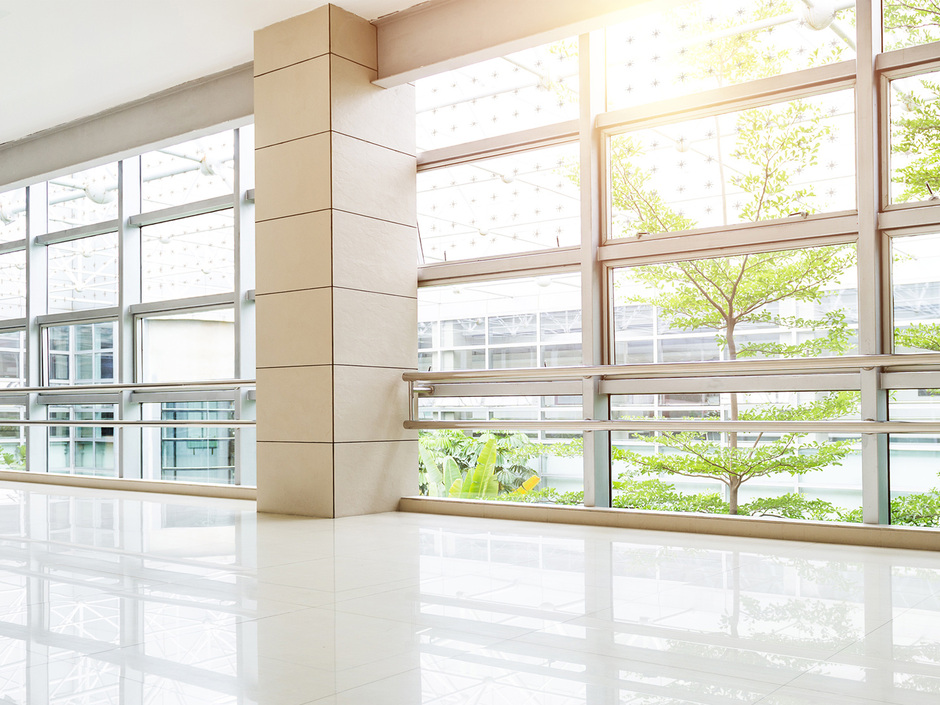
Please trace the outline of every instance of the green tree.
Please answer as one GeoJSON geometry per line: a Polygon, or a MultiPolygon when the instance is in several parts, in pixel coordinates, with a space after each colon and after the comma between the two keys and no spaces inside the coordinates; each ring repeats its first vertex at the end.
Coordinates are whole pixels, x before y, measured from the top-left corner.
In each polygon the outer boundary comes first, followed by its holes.
{"type": "Polygon", "coordinates": [[[883,22],[886,38],[885,49],[890,50],[940,40],[940,4],[935,0],[885,0],[883,7],[883,22]]]}
{"type": "MultiPolygon", "coordinates": [[[[631,290],[642,292],[626,297],[629,302],[653,306],[670,328],[678,330],[713,330],[728,359],[760,356],[797,357],[844,353],[852,343],[843,311],[836,309],[814,319],[780,315],[776,306],[785,300],[819,305],[825,292],[854,264],[854,249],[843,245],[640,266],[630,270],[631,290]],[[808,329],[816,334],[796,343],[739,343],[740,328],[749,324],[771,324],[778,327],[808,329]]],[[[797,186],[795,177],[803,168],[817,164],[820,142],[830,134],[818,110],[800,101],[742,112],[738,119],[733,156],[746,167],[729,180],[747,195],[740,211],[742,218],[753,221],[784,216],[795,211],[811,211],[815,194],[812,186],[797,186]]],[[[839,463],[852,449],[849,441],[808,442],[804,434],[791,433],[768,439],[759,433],[755,441],[743,444],[738,433],[726,433],[723,440],[714,440],[698,432],[688,431],[636,437],[638,441],[657,444],[680,452],[645,454],[623,450],[623,458],[640,473],[659,476],[679,475],[722,482],[728,489],[728,513],[739,514],[739,490],[746,481],[779,473],[800,475],[839,463]]],[[[691,228],[695,222],[676,213],[650,186],[650,175],[632,161],[643,151],[631,138],[619,140],[619,150],[611,154],[612,200],[616,207],[634,213],[639,223],[651,232],[691,228]]],[[[741,409],[739,394],[731,393],[727,420],[813,420],[835,418],[852,412],[857,402],[854,393],[832,393],[802,405],[741,409]]]]}
{"type": "Polygon", "coordinates": [[[891,146],[892,153],[910,155],[910,162],[894,171],[893,180],[905,187],[899,197],[901,201],[921,200],[929,198],[934,190],[940,189],[940,163],[936,157],[940,152],[940,84],[921,78],[920,83],[922,91],[897,92],[897,99],[906,109],[893,119],[894,133],[891,146]]]}

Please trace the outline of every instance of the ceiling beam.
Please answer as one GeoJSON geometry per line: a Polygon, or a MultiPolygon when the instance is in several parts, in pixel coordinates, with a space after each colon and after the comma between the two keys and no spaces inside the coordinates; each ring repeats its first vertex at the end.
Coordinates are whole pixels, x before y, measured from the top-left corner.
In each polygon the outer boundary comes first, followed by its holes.
{"type": "MultiPolygon", "coordinates": [[[[378,31],[378,86],[389,87],[533,46],[584,33],[598,28],[607,22],[626,21],[631,17],[649,12],[650,2],[643,0],[515,0],[437,0],[424,3],[374,21],[378,31]]],[[[658,0],[656,10],[679,4],[680,0],[658,0]]]]}

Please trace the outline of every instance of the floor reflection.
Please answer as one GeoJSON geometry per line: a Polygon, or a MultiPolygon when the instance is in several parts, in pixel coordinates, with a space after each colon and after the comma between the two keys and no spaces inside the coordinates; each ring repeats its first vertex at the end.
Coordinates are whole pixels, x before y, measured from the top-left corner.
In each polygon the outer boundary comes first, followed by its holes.
{"type": "Polygon", "coordinates": [[[255,514],[253,503],[0,484],[0,705],[54,704],[425,705],[528,703],[568,705],[754,703],[773,705],[816,703],[935,703],[940,701],[940,555],[927,553],[402,514],[392,514],[328,521],[255,514]]]}

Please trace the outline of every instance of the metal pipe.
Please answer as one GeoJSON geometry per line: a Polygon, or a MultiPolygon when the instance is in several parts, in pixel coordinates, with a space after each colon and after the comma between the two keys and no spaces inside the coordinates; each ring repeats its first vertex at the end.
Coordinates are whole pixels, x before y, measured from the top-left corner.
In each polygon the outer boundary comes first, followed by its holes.
{"type": "Polygon", "coordinates": [[[649,363],[601,366],[574,366],[551,368],[527,368],[492,370],[474,370],[439,372],[407,372],[402,375],[403,381],[434,383],[551,381],[598,377],[606,380],[619,379],[672,378],[711,376],[730,376],[759,374],[772,375],[790,375],[796,372],[830,373],[844,371],[856,371],[878,367],[888,371],[907,369],[940,367],[940,353],[902,355],[865,355],[825,358],[743,360],[711,362],[674,363],[649,363]]]}
{"type": "Polygon", "coordinates": [[[699,432],[782,433],[816,434],[822,433],[857,434],[887,433],[898,434],[922,433],[927,434],[940,434],[940,422],[820,421],[747,421],[689,420],[636,420],[620,419],[607,421],[590,420],[500,421],[408,421],[403,425],[405,429],[420,430],[453,429],[460,430],[538,431],[542,430],[575,432],[592,431],[686,431],[699,432]]]}
{"type": "MultiPolygon", "coordinates": [[[[256,425],[254,420],[200,420],[196,421],[146,420],[115,420],[109,419],[76,421],[70,420],[54,420],[38,419],[34,420],[18,419],[0,420],[0,427],[39,426],[101,428],[129,427],[180,428],[192,427],[197,428],[220,427],[228,428],[235,427],[247,427],[256,425]]],[[[204,439],[189,439],[193,440],[206,440],[204,439]]]]}
{"type": "Polygon", "coordinates": [[[133,391],[137,390],[158,391],[198,391],[202,388],[215,389],[220,387],[230,389],[256,386],[255,380],[211,380],[209,381],[154,383],[112,384],[71,385],[55,386],[13,387],[0,389],[0,395],[19,395],[27,393],[52,394],[70,394],[80,391],[133,391]]]}

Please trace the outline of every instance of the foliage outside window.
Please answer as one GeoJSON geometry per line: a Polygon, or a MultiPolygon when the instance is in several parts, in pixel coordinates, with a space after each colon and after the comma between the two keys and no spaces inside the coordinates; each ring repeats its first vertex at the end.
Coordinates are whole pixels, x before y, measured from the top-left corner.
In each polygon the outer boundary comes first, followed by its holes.
{"type": "MultiPolygon", "coordinates": [[[[787,371],[787,360],[874,353],[870,340],[887,337],[873,327],[871,280],[876,267],[892,285],[894,352],[940,352],[940,282],[936,282],[934,209],[902,210],[904,203],[932,201],[940,182],[934,140],[940,120],[935,51],[883,57],[888,86],[876,111],[856,104],[851,61],[858,41],[854,2],[800,2],[732,3],[701,1],[638,7],[628,22],[606,30],[607,109],[594,136],[605,147],[602,192],[607,241],[600,243],[599,263],[611,275],[607,291],[588,290],[607,305],[609,362],[659,364],[763,359],[779,361],[778,371],[787,371]],[[892,213],[892,257],[856,268],[856,259],[873,251],[854,242],[879,236],[859,214],[863,232],[852,232],[857,189],[869,203],[876,197],[856,173],[856,155],[871,151],[889,158],[884,167],[892,213]],[[872,144],[868,126],[889,108],[888,144],[872,144]]],[[[772,423],[858,419],[861,392],[850,387],[828,391],[784,375],[780,392],[759,392],[723,379],[709,393],[643,381],[644,393],[610,397],[611,418],[688,420],[690,430],[614,434],[611,460],[615,507],[861,522],[861,478],[874,476],[856,435],[773,431],[772,423]],[[770,431],[707,433],[693,429],[696,419],[771,422],[770,431]]],[[[509,433],[488,435],[441,431],[421,437],[423,486],[430,494],[578,503],[580,494],[542,480],[525,488],[525,472],[507,472],[518,454],[580,461],[581,438],[516,437],[509,433]]],[[[496,326],[481,306],[468,306],[457,316],[419,324],[419,365],[434,369],[545,365],[536,353],[538,324],[515,311],[496,326]],[[516,340],[513,354],[490,355],[489,347],[511,326],[516,340]],[[458,364],[445,364],[443,340],[448,339],[458,364]]],[[[930,437],[891,436],[891,458],[913,453],[924,460],[916,481],[891,482],[891,510],[894,523],[932,525],[937,482],[930,437]]],[[[885,51],[940,40],[933,3],[885,1],[883,14],[885,51]]],[[[508,413],[511,403],[491,400],[483,413],[434,397],[421,401],[421,418],[494,420],[508,413]]],[[[896,390],[890,398],[896,412],[926,390],[896,390]]],[[[444,199],[434,213],[442,222],[459,212],[444,199]]],[[[571,185],[597,176],[568,170],[571,185]]],[[[522,257],[505,260],[505,278],[517,267],[522,257]]],[[[455,269],[467,290],[480,284],[455,269]]],[[[535,405],[512,408],[535,419],[535,405]]],[[[535,154],[537,143],[520,138],[520,145],[535,154]]],[[[561,42],[555,51],[572,54],[574,48],[561,42]]]]}

